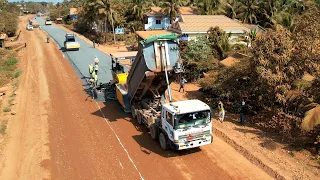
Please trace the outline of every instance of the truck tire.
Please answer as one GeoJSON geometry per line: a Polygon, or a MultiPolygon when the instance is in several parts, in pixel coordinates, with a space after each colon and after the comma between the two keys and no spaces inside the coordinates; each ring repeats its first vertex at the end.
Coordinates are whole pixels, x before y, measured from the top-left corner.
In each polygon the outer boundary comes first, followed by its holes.
{"type": "Polygon", "coordinates": [[[131,108],[131,114],[134,119],[138,118],[137,117],[137,114],[136,114],[134,105],[132,105],[131,108]]]}
{"type": "Polygon", "coordinates": [[[169,150],[170,148],[167,137],[166,136],[162,131],[159,136],[159,140],[161,148],[165,151],[169,150]]]}
{"type": "Polygon", "coordinates": [[[137,120],[138,124],[142,124],[142,114],[139,112],[138,111],[136,117],[137,115],[137,120]]]}
{"type": "Polygon", "coordinates": [[[152,138],[152,139],[157,140],[159,137],[158,130],[158,126],[155,124],[151,124],[150,129],[150,134],[152,138]]]}

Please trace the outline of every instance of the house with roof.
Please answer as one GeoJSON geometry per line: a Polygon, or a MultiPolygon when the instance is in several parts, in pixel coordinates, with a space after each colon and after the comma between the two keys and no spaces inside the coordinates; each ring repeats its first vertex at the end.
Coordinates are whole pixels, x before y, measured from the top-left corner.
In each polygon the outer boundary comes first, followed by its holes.
{"type": "Polygon", "coordinates": [[[176,33],[180,35],[180,40],[184,40],[188,41],[196,38],[202,35],[206,35],[208,31],[211,27],[218,27],[223,30],[230,35],[229,42],[232,44],[246,44],[246,42],[241,41],[246,38],[246,33],[250,33],[250,29],[238,22],[223,15],[181,15],[180,18],[175,21],[171,26],[169,30],[176,33]]]}
{"type": "Polygon", "coordinates": [[[70,8],[69,11],[69,15],[72,20],[77,20],[78,18],[78,11],[80,11],[76,8],[70,8]]]}
{"type": "MultiPolygon", "coordinates": [[[[170,16],[165,14],[162,9],[161,7],[151,7],[149,11],[144,14],[144,29],[147,30],[165,30],[169,28],[171,24],[170,16]]],[[[193,14],[193,8],[191,7],[180,7],[179,10],[179,14],[178,16],[182,14],[184,15],[193,14]]]]}

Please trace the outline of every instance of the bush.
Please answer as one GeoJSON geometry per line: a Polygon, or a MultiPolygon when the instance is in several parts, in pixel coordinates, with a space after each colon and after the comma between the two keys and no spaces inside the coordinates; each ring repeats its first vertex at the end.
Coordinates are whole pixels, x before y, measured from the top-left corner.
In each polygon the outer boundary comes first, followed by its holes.
{"type": "Polygon", "coordinates": [[[3,110],[3,112],[10,112],[11,111],[11,107],[10,106],[6,106],[3,110]]]}
{"type": "Polygon", "coordinates": [[[22,71],[23,70],[19,70],[15,72],[13,76],[15,78],[17,78],[21,75],[22,71]]]}
{"type": "Polygon", "coordinates": [[[10,66],[13,65],[17,64],[19,61],[18,59],[14,58],[9,58],[6,63],[6,64],[10,66]]]}
{"type": "Polygon", "coordinates": [[[1,12],[0,13],[0,32],[4,32],[5,33],[10,37],[14,36],[16,32],[18,24],[19,18],[18,20],[18,16],[14,13],[8,12],[3,12],[5,11],[1,12]]]}

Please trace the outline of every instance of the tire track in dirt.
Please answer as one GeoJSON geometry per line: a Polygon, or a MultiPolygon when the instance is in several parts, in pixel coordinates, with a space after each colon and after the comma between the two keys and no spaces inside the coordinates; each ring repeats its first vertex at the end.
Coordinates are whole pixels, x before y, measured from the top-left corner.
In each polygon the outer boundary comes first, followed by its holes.
{"type": "MultiPolygon", "coordinates": [[[[18,91],[16,112],[17,114],[10,124],[10,131],[8,128],[8,134],[11,138],[4,154],[6,159],[2,164],[3,170],[1,173],[0,179],[46,179],[50,178],[50,172],[42,167],[41,161],[50,158],[49,150],[47,144],[49,143],[48,138],[48,132],[46,112],[48,107],[48,96],[47,83],[45,77],[42,76],[43,72],[41,64],[43,59],[41,56],[41,46],[34,41],[36,30],[32,32],[23,30],[21,35],[28,44],[27,48],[20,52],[21,56],[20,59],[26,67],[23,67],[24,71],[21,77],[21,83],[18,91]],[[34,69],[31,67],[38,67],[34,69]]],[[[24,30],[24,25],[27,21],[28,16],[26,17],[21,17],[20,28],[24,30]]]]}

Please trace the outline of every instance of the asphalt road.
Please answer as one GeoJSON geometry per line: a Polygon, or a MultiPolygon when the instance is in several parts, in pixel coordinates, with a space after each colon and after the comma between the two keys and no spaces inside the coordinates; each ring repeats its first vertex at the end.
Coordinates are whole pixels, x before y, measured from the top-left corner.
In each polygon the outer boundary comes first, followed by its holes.
{"type": "Polygon", "coordinates": [[[39,23],[42,29],[46,31],[56,42],[59,48],[64,54],[75,68],[80,78],[84,81],[89,77],[88,66],[90,63],[94,64],[94,59],[96,55],[99,58],[100,62],[99,64],[98,83],[105,83],[109,82],[112,78],[111,71],[110,72],[111,66],[111,58],[104,53],[97,49],[93,48],[93,45],[88,43],[81,39],[76,37],[76,41],[80,42],[80,47],[79,51],[64,51],[64,43],[66,31],[60,28],[53,24],[45,26],[45,20],[41,17],[37,17],[36,19],[39,23]]]}

